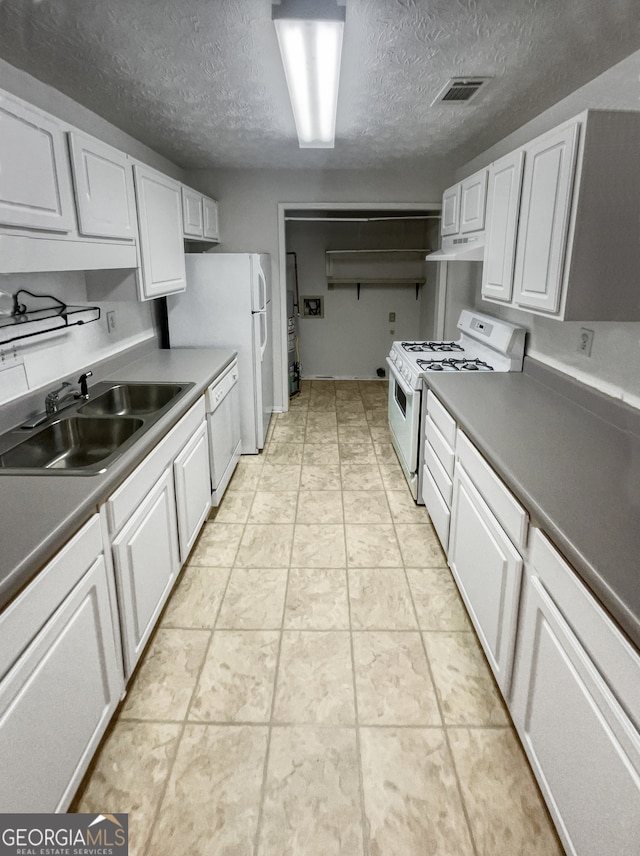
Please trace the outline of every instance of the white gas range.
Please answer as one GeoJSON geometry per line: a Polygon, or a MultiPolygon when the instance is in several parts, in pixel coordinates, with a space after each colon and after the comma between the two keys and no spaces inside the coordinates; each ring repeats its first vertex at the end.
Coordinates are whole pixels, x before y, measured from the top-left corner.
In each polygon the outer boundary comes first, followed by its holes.
{"type": "Polygon", "coordinates": [[[525,330],[502,320],[468,310],[462,310],[457,326],[462,333],[458,341],[394,341],[387,361],[390,371],[388,414],[392,440],[413,496],[418,500],[418,471],[422,378],[432,372],[463,373],[473,372],[480,374],[496,371],[521,371],[524,351],[525,330]]]}

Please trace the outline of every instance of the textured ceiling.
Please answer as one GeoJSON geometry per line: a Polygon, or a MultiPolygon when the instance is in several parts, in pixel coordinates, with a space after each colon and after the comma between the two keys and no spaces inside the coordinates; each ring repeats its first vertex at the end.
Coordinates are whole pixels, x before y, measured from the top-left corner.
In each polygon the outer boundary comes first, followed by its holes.
{"type": "Polygon", "coordinates": [[[338,168],[405,166],[432,158],[450,158],[454,166],[464,163],[555,102],[640,47],[638,0],[348,0],[335,150],[299,150],[268,0],[0,0],[0,57],[73,98],[185,168],[228,167],[315,167],[338,168]],[[429,106],[450,76],[483,75],[493,78],[469,106],[429,106]]]}

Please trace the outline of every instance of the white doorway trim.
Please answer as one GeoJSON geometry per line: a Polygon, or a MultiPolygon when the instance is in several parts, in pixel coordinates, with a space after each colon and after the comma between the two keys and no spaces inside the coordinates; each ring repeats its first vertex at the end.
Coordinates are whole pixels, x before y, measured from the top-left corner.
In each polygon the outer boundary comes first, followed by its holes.
{"type": "MultiPolygon", "coordinates": [[[[278,260],[279,274],[281,365],[282,409],[285,413],[289,408],[289,392],[287,342],[286,260],[286,243],[285,220],[287,210],[340,211],[344,210],[357,211],[380,211],[417,213],[425,211],[441,211],[441,202],[381,203],[365,202],[353,203],[345,202],[292,202],[278,202],[278,260]]],[[[446,264],[439,267],[444,268],[444,275],[438,276],[436,290],[436,324],[438,329],[444,320],[439,317],[443,314],[446,295],[446,264]]]]}

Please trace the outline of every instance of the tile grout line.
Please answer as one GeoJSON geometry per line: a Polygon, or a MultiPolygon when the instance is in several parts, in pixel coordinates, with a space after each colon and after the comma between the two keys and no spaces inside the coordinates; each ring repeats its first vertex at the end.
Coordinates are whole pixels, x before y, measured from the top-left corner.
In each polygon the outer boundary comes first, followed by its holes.
{"type": "Polygon", "coordinates": [[[446,722],[438,690],[424,638],[424,632],[421,627],[413,593],[407,572],[407,566],[403,563],[404,574],[416,621],[419,632],[420,641],[424,652],[431,681],[441,721],[441,727],[450,760],[463,813],[465,819],[474,856],[479,856],[479,851],[476,842],[458,771],[452,751],[446,722]]]}
{"type": "Polygon", "coordinates": [[[233,567],[232,563],[227,579],[210,632],[210,637],[195,681],[192,690],[190,699],[186,709],[179,735],[176,741],[176,747],[167,772],[153,816],[149,834],[143,849],[144,856],[153,856],[150,850],[153,833],[162,808],[186,728],[189,723],[189,715],[195,692],[199,683],[210,648],[212,644],[217,621],[231,577],[233,567]]]}
{"type": "Polygon", "coordinates": [[[273,684],[273,689],[268,722],[267,723],[267,739],[258,807],[258,814],[254,839],[254,856],[258,856],[264,816],[264,806],[267,790],[267,781],[271,747],[275,707],[283,639],[285,619],[290,577],[291,563],[295,538],[295,520],[297,515],[302,467],[301,465],[297,492],[294,519],[293,533],[289,550],[289,557],[287,565],[287,571],[280,624],[278,648],[276,656],[273,684]]]}
{"type": "MultiPolygon", "coordinates": [[[[234,556],[230,566],[229,572],[210,632],[209,641],[193,687],[189,703],[186,710],[179,736],[176,743],[176,749],[169,767],[153,817],[153,821],[150,828],[154,829],[164,801],[180,747],[187,725],[190,724],[189,717],[194,696],[202,674],[207,657],[213,641],[216,626],[229,585],[246,526],[246,521],[242,526],[242,530],[234,556]]],[[[147,856],[152,856],[148,849],[151,845],[152,832],[146,842],[144,851],[147,856]]]]}
{"type": "MultiPolygon", "coordinates": [[[[358,701],[353,630],[351,607],[349,569],[346,523],[343,528],[345,544],[345,570],[347,602],[349,623],[349,630],[350,650],[352,666],[352,676],[354,700],[355,732],[360,801],[363,856],[369,856],[370,849],[369,844],[369,825],[366,812],[364,792],[364,775],[362,759],[362,751],[358,701]]],[[[341,492],[341,497],[343,508],[343,521],[344,519],[344,486],[341,492]]]]}

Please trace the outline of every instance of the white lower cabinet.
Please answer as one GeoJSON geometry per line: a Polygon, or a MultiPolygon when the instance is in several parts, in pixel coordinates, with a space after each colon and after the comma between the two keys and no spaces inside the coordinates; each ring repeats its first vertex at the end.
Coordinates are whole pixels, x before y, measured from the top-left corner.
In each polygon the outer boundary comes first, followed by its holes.
{"type": "Polygon", "coordinates": [[[520,623],[511,709],[515,724],[568,854],[579,856],[599,856],[606,854],[634,854],[640,851],[640,657],[548,541],[537,529],[532,540],[531,564],[526,577],[520,623]]]}
{"type": "Polygon", "coordinates": [[[204,398],[203,396],[182,418],[110,497],[105,504],[116,576],[126,679],[131,676],[175,583],[181,566],[188,554],[210,509],[211,489],[204,398]]]}
{"type": "Polygon", "coordinates": [[[455,472],[449,550],[449,563],[468,611],[503,695],[508,698],[511,680],[523,561],[493,512],[458,461],[455,472]]]}
{"type": "Polygon", "coordinates": [[[2,812],[49,812],[66,810],[91,760],[93,754],[122,695],[124,684],[110,563],[104,557],[99,519],[96,514],[0,616],[0,795],[2,812]]]}
{"type": "Polygon", "coordinates": [[[124,655],[127,677],[132,672],[154,627],[161,610],[171,591],[180,567],[177,536],[177,524],[172,470],[168,469],[153,488],[130,521],[113,543],[113,552],[120,606],[124,655]]]}
{"type": "Polygon", "coordinates": [[[174,461],[174,472],[179,539],[180,557],[181,563],[186,560],[203,524],[211,511],[211,484],[207,425],[204,421],[174,461]]]}

